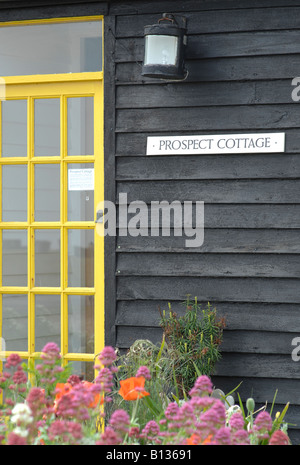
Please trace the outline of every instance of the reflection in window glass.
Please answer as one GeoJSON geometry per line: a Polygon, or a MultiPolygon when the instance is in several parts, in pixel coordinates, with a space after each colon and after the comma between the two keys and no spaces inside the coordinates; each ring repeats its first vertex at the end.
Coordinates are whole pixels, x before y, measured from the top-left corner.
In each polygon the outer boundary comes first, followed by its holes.
{"type": "Polygon", "coordinates": [[[27,157],[27,100],[8,100],[6,101],[2,101],[2,126],[1,130],[2,138],[2,157],[27,157]]]}
{"type": "Polygon", "coordinates": [[[94,287],[94,230],[77,230],[73,229],[68,231],[68,287],[94,287]]]}
{"type": "Polygon", "coordinates": [[[54,342],[60,347],[60,295],[35,295],[35,350],[39,352],[49,342],[54,342]]]}
{"type": "Polygon", "coordinates": [[[59,221],[60,217],[60,164],[37,164],[35,167],[35,221],[59,221]]]}
{"type": "Polygon", "coordinates": [[[52,23],[5,26],[0,28],[0,52],[1,76],[10,76],[42,74],[72,73],[102,71],[102,30],[101,21],[95,21],[87,21],[52,23]]]}
{"type": "Polygon", "coordinates": [[[68,123],[68,156],[93,155],[94,153],[94,101],[93,97],[77,97],[75,98],[68,98],[67,102],[67,111],[68,115],[67,119],[68,123]]]}
{"type": "Polygon", "coordinates": [[[95,379],[95,374],[94,367],[95,363],[93,362],[73,361],[72,362],[72,374],[78,375],[81,380],[85,380],[91,382],[95,379]]]}
{"type": "Polygon", "coordinates": [[[2,221],[27,221],[27,165],[4,165],[2,168],[2,221]]]}
{"type": "Polygon", "coordinates": [[[57,97],[52,99],[35,99],[34,120],[34,152],[35,156],[60,156],[60,101],[57,97]]]}
{"type": "Polygon", "coordinates": [[[50,229],[41,230],[35,230],[35,286],[50,287],[56,287],[60,286],[60,230],[50,229]]]}
{"type": "Polygon", "coordinates": [[[2,297],[2,336],[5,341],[5,349],[8,351],[28,351],[28,337],[27,333],[28,325],[28,300],[27,295],[5,294],[2,297]]]}
{"type": "Polygon", "coordinates": [[[2,235],[2,282],[3,286],[27,286],[27,231],[23,230],[3,230],[2,235]]]}
{"type": "Polygon", "coordinates": [[[74,353],[94,353],[94,297],[90,296],[70,295],[68,298],[68,330],[69,352],[74,353]]]}

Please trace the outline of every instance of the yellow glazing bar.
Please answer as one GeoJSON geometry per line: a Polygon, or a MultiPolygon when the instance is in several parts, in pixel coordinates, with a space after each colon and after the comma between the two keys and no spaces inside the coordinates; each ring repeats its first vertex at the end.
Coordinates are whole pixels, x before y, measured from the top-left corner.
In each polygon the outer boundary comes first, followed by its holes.
{"type": "Polygon", "coordinates": [[[68,298],[66,294],[62,293],[61,296],[61,353],[63,361],[63,364],[66,364],[65,357],[68,351],[68,307],[67,302],[68,304],[68,298]]]}
{"type": "Polygon", "coordinates": [[[10,90],[10,86],[14,84],[19,84],[44,83],[46,84],[51,83],[63,83],[67,82],[76,84],[76,83],[88,81],[99,81],[103,79],[103,71],[98,71],[96,72],[68,73],[64,73],[55,75],[50,74],[34,75],[10,76],[5,77],[1,77],[6,85],[6,90],[10,90]]]}
{"type": "MultiPolygon", "coordinates": [[[[3,337],[3,294],[1,291],[0,296],[0,351],[4,351],[4,347],[2,347],[2,344],[4,340],[3,337]]],[[[1,245],[0,243],[1,248],[0,249],[2,253],[2,230],[0,233],[0,239],[1,245]]],[[[1,287],[2,285],[2,259],[1,262],[1,267],[0,265],[1,271],[1,287]]],[[[0,358],[0,363],[1,361],[1,356],[0,358]]]]}
{"type": "MultiPolygon", "coordinates": [[[[0,100],[0,160],[2,160],[2,103],[0,100]]],[[[1,185],[0,192],[0,222],[2,222],[2,189],[3,191],[2,182],[2,165],[0,165],[0,187],[1,185]]],[[[0,267],[1,271],[0,278],[0,286],[2,286],[2,261],[1,259],[0,267]]],[[[0,252],[2,258],[2,230],[1,233],[1,239],[0,237],[1,243],[0,252]]],[[[1,316],[1,320],[2,322],[2,318],[1,316]]],[[[1,307],[2,309],[2,304],[1,307]]]]}
{"type": "MultiPolygon", "coordinates": [[[[53,79],[53,75],[48,75],[49,79],[52,78],[52,82],[44,82],[47,76],[41,75],[33,76],[31,81],[25,82],[21,78],[17,81],[6,86],[6,95],[7,99],[18,99],[27,98],[29,94],[33,98],[59,98],[62,92],[62,87],[67,90],[63,93],[69,97],[87,95],[85,96],[93,95],[92,85],[97,86],[99,79],[89,79],[89,73],[86,73],[86,79],[82,79],[82,82],[78,82],[70,78],[68,79],[53,79]]],[[[57,75],[61,77],[63,75],[57,75]]]]}
{"type": "Polygon", "coordinates": [[[29,358],[28,363],[31,367],[31,355],[35,350],[35,329],[34,294],[30,291],[34,286],[34,275],[35,271],[34,260],[34,230],[31,225],[34,221],[34,166],[32,162],[34,154],[34,101],[32,97],[28,97],[27,104],[27,154],[28,158],[27,175],[27,217],[29,226],[28,229],[28,288],[29,290],[27,298],[28,302],[28,346],[29,358]]]}
{"type": "MultiPolygon", "coordinates": [[[[60,197],[62,230],[61,231],[62,240],[61,255],[61,285],[63,291],[67,286],[67,242],[66,231],[64,225],[67,220],[67,179],[66,166],[64,160],[67,148],[67,103],[66,98],[63,94],[60,98],[60,144],[61,166],[61,190],[60,197]]],[[[68,300],[66,295],[62,292],[61,297],[61,352],[63,365],[67,364],[64,357],[68,350],[68,305],[67,307],[68,300]]]]}
{"type": "Polygon", "coordinates": [[[62,244],[61,245],[61,285],[62,289],[61,296],[61,353],[64,361],[64,356],[68,351],[68,312],[67,299],[68,301],[67,295],[63,292],[67,285],[66,278],[67,280],[67,264],[66,260],[67,250],[67,244],[66,231],[63,226],[61,229],[62,244]]]}
{"type": "Polygon", "coordinates": [[[28,296],[28,346],[29,358],[34,353],[35,349],[35,309],[34,311],[35,305],[35,297],[33,293],[29,291],[28,296]]]}
{"type": "Polygon", "coordinates": [[[0,158],[0,165],[13,165],[22,164],[26,164],[28,161],[27,157],[8,157],[10,158],[2,157],[4,158],[0,158]]]}
{"type": "MultiPolygon", "coordinates": [[[[94,271],[95,281],[94,285],[96,290],[94,308],[95,309],[94,322],[95,353],[97,354],[103,349],[105,341],[104,334],[104,290],[105,286],[104,253],[104,237],[97,234],[96,223],[95,224],[94,236],[95,238],[95,250],[94,271]]],[[[97,204],[104,201],[104,160],[103,137],[103,129],[104,125],[103,116],[103,82],[99,82],[95,93],[94,112],[94,126],[99,130],[94,132],[98,135],[95,138],[95,155],[96,159],[95,166],[95,190],[94,194],[95,202],[95,216],[94,220],[96,221],[97,204]]]]}
{"type": "Polygon", "coordinates": [[[61,287],[53,287],[49,288],[43,287],[32,287],[31,290],[34,294],[50,294],[48,295],[56,294],[60,294],[62,291],[61,287]]]}
{"type": "Polygon", "coordinates": [[[17,295],[18,294],[27,294],[28,290],[28,287],[25,286],[21,287],[16,287],[2,286],[2,288],[1,289],[3,294],[13,294],[17,295]]]}
{"type": "Polygon", "coordinates": [[[29,353],[26,351],[18,351],[8,350],[10,351],[5,351],[5,357],[6,359],[9,355],[14,354],[17,352],[20,356],[20,357],[24,359],[28,359],[29,357],[29,353]]]}
{"type": "MultiPolygon", "coordinates": [[[[0,99],[0,160],[2,157],[2,102],[0,99]]],[[[2,215],[1,218],[2,220],[2,215]]]]}
{"type": "MultiPolygon", "coordinates": [[[[1,253],[0,260],[0,287],[2,287],[2,260],[3,252],[2,233],[2,229],[0,232],[0,255],[1,253]]],[[[0,216],[0,220],[2,223],[2,194],[3,190],[2,175],[2,166],[0,163],[0,216]]],[[[2,158],[2,103],[0,100],[0,161],[2,158]]],[[[0,337],[2,337],[2,293],[0,296],[0,337]]]]}
{"type": "Polygon", "coordinates": [[[79,22],[100,21],[104,18],[103,17],[102,15],[96,15],[92,16],[69,17],[54,18],[51,18],[31,20],[25,20],[5,22],[0,23],[0,27],[11,27],[31,25],[48,24],[57,24],[62,23],[79,22]]]}
{"type": "MultiPolygon", "coordinates": [[[[95,312],[94,321],[95,354],[99,354],[105,345],[105,274],[104,251],[104,235],[98,235],[95,222],[94,238],[95,236],[95,258],[94,263],[95,287],[97,291],[94,298],[94,306],[95,312]]],[[[97,88],[95,93],[94,112],[94,127],[99,130],[94,132],[98,135],[95,138],[95,154],[97,161],[95,164],[95,216],[94,220],[96,221],[98,202],[104,202],[104,141],[104,85],[102,80],[97,83],[97,88]]],[[[104,42],[102,39],[102,60],[104,60],[104,42]]],[[[102,20],[102,37],[104,37],[104,23],[102,20]]],[[[102,61],[102,70],[105,63],[102,61]]]]}
{"type": "Polygon", "coordinates": [[[50,223],[41,222],[37,221],[39,222],[34,222],[32,223],[32,227],[34,227],[34,229],[59,229],[61,224],[60,222],[48,222],[50,223]]]}
{"type": "MultiPolygon", "coordinates": [[[[2,287],[2,260],[3,252],[2,233],[2,229],[0,232],[0,283],[0,287],[2,287]]],[[[2,195],[3,191],[2,174],[2,166],[0,163],[0,222],[2,222],[2,195]]],[[[2,153],[2,102],[0,102],[0,159],[1,161],[2,153]]],[[[0,309],[0,338],[2,335],[2,296],[1,294],[0,309]]]]}
{"type": "MultiPolygon", "coordinates": [[[[0,288],[2,288],[3,281],[2,278],[3,273],[2,272],[2,265],[3,247],[3,231],[1,228],[0,233],[0,254],[1,252],[0,261],[0,288]]],[[[1,303],[1,307],[0,312],[2,308],[2,301],[1,303]]]]}
{"type": "Polygon", "coordinates": [[[94,361],[95,354],[77,353],[66,353],[65,356],[66,360],[73,361],[83,361],[90,362],[94,361]]]}
{"type": "Polygon", "coordinates": [[[85,287],[87,288],[81,287],[82,288],[72,287],[67,287],[63,292],[69,295],[94,295],[96,291],[96,289],[95,288],[85,287]]]}

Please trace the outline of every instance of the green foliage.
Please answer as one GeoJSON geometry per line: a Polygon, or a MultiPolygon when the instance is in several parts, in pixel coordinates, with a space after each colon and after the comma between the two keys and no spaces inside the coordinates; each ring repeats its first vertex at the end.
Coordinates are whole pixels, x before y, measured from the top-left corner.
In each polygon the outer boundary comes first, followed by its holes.
{"type": "Polygon", "coordinates": [[[216,362],[220,360],[221,356],[219,348],[222,341],[223,331],[225,326],[225,322],[223,318],[218,318],[216,312],[216,308],[213,308],[209,302],[205,308],[199,305],[196,296],[193,302],[189,298],[184,302],[185,310],[184,316],[178,316],[172,309],[170,303],[168,314],[166,311],[160,312],[161,316],[160,326],[162,327],[168,347],[169,354],[173,361],[177,385],[180,386],[180,395],[187,393],[193,386],[196,379],[200,374],[209,376],[213,374],[216,362]]]}
{"type": "Polygon", "coordinates": [[[145,426],[147,422],[154,419],[159,421],[163,411],[171,400],[173,400],[173,391],[176,391],[173,381],[173,362],[169,354],[168,348],[163,338],[161,345],[157,345],[146,339],[139,339],[134,342],[126,353],[118,356],[117,361],[118,371],[115,375],[115,388],[112,392],[111,397],[111,401],[106,406],[107,417],[116,409],[121,408],[127,411],[132,416],[135,405],[131,402],[125,402],[118,393],[120,385],[120,381],[131,377],[135,377],[140,367],[146,365],[152,378],[147,381],[147,388],[151,394],[151,397],[145,397],[139,400],[139,419],[140,425],[145,426]]]}

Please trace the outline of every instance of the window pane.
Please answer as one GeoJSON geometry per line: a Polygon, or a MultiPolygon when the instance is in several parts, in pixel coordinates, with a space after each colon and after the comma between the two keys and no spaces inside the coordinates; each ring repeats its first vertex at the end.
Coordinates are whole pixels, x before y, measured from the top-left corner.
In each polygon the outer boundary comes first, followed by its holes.
{"type": "Polygon", "coordinates": [[[56,287],[60,286],[60,230],[51,230],[35,230],[35,286],[50,287],[56,287]]]}
{"type": "Polygon", "coordinates": [[[27,165],[4,165],[2,169],[2,221],[27,221],[27,165]]]}
{"type": "Polygon", "coordinates": [[[73,287],[94,287],[94,230],[73,230],[68,230],[68,286],[73,287]]]}
{"type": "Polygon", "coordinates": [[[2,235],[2,246],[3,250],[2,255],[2,282],[3,286],[27,286],[27,231],[21,230],[3,230],[2,235]]]}
{"type": "Polygon", "coordinates": [[[35,166],[35,221],[59,221],[60,217],[60,164],[39,164],[35,166]]]}
{"type": "Polygon", "coordinates": [[[45,345],[49,342],[54,342],[60,347],[60,295],[35,295],[35,351],[41,351],[45,345]]]}
{"type": "Polygon", "coordinates": [[[94,382],[93,381],[95,377],[94,364],[95,366],[94,362],[73,361],[72,359],[72,374],[78,375],[80,379],[85,380],[90,382],[94,382]]]}
{"type": "Polygon", "coordinates": [[[27,156],[27,100],[10,100],[2,102],[2,157],[18,157],[27,156]]]}
{"type": "Polygon", "coordinates": [[[68,116],[67,118],[68,122],[68,155],[78,156],[83,155],[94,155],[94,101],[93,97],[78,97],[76,98],[68,98],[67,108],[68,116]]]}
{"type": "Polygon", "coordinates": [[[83,164],[68,164],[68,221],[93,221],[94,217],[94,165],[91,163],[83,164]]]}
{"type": "Polygon", "coordinates": [[[80,21],[78,22],[66,22],[58,23],[0,27],[0,50],[1,76],[7,76],[66,73],[102,71],[102,32],[101,21],[80,21]]]}
{"type": "Polygon", "coordinates": [[[5,342],[5,349],[8,351],[28,351],[28,338],[27,334],[28,324],[28,318],[27,314],[28,302],[27,295],[22,295],[6,294],[2,296],[2,319],[3,325],[2,332],[2,336],[5,342]]]}
{"type": "Polygon", "coordinates": [[[70,295],[68,298],[68,337],[69,345],[68,350],[72,353],[94,353],[94,297],[90,296],[70,295]]]}
{"type": "Polygon", "coordinates": [[[35,99],[35,119],[34,132],[35,150],[34,152],[35,156],[60,156],[60,101],[57,97],[53,99],[35,99]]]}

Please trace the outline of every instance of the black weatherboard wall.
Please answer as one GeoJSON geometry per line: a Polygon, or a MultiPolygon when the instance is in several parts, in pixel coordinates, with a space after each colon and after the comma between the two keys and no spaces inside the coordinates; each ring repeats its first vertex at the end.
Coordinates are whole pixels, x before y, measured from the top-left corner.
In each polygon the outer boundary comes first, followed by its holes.
{"type": "Polygon", "coordinates": [[[152,200],[201,200],[205,202],[205,234],[203,246],[197,249],[185,249],[183,237],[118,237],[116,261],[116,344],[125,350],[137,337],[160,341],[158,305],[165,309],[169,300],[176,309],[188,293],[204,302],[211,301],[228,322],[222,347],[222,358],[214,378],[216,385],[228,392],[243,381],[238,391],[245,397],[252,395],[258,403],[271,402],[277,388],[276,409],[281,410],[287,401],[291,402],[287,418],[298,426],[290,433],[295,442],[299,442],[300,412],[300,364],[292,360],[292,341],[300,332],[299,231],[300,221],[299,190],[300,106],[291,99],[292,79],[300,73],[300,1],[210,1],[116,2],[111,5],[110,16],[115,15],[114,45],[115,67],[115,135],[116,193],[127,192],[129,201],[142,200],[149,204],[152,200]],[[286,132],[285,154],[258,154],[146,157],[146,138],[150,135],[220,134],[221,133],[286,132]],[[190,74],[182,84],[143,79],[140,72],[144,46],[143,35],[144,25],[156,23],[162,12],[185,14],[188,26],[187,67],[190,74]]]}
{"type": "Polygon", "coordinates": [[[161,340],[158,307],[166,308],[169,301],[178,312],[187,293],[205,303],[209,300],[227,320],[221,358],[214,380],[215,384],[227,393],[242,381],[239,391],[244,399],[251,395],[259,403],[271,402],[277,388],[276,411],[290,401],[287,419],[296,426],[289,430],[294,443],[300,443],[300,363],[292,360],[292,340],[300,334],[299,240],[300,216],[299,192],[300,148],[300,103],[292,101],[292,79],[300,74],[300,0],[167,0],[97,1],[85,2],[78,0],[1,1],[0,21],[104,14],[105,34],[104,40],[105,126],[105,199],[117,202],[119,193],[127,193],[128,201],[141,200],[149,204],[153,200],[199,200],[205,202],[205,233],[203,246],[197,249],[185,248],[185,237],[107,237],[105,257],[106,295],[106,343],[126,350],[137,338],[148,338],[157,343],[161,340]],[[150,157],[146,155],[146,141],[148,135],[166,135],[256,133],[262,132],[286,132],[285,153],[269,154],[211,155],[150,157]],[[187,18],[188,38],[186,66],[190,74],[184,82],[171,83],[143,78],[141,72],[144,47],[143,32],[145,25],[156,23],[163,12],[183,14],[187,18]]]}

